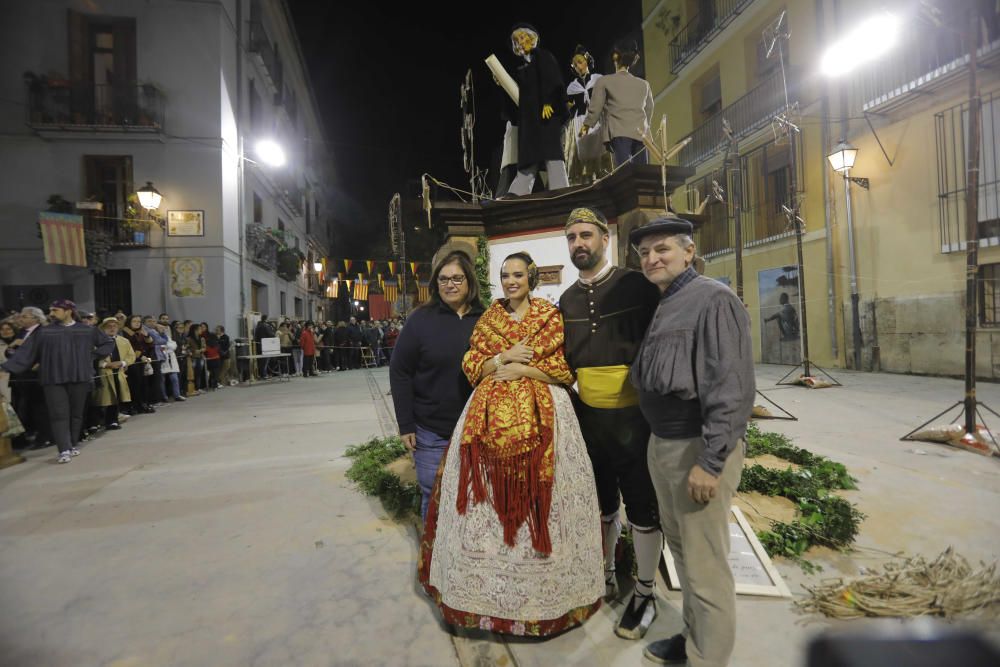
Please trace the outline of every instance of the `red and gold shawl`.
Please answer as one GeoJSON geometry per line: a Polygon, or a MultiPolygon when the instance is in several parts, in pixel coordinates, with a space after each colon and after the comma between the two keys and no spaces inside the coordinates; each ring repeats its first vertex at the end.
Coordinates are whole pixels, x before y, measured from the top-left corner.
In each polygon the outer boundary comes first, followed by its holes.
{"type": "MultiPolygon", "coordinates": [[[[504,543],[513,546],[519,529],[527,520],[534,549],[541,553],[552,553],[548,525],[554,474],[554,404],[546,382],[524,377],[514,381],[494,381],[492,374],[476,387],[467,413],[461,440],[461,459],[457,507],[458,514],[465,514],[470,498],[475,505],[489,498],[504,528],[504,543]]],[[[556,307],[542,299],[532,298],[526,315],[519,321],[511,317],[500,300],[494,302],[480,318],[471,336],[470,349],[463,358],[463,370],[473,385],[479,380],[483,364],[521,340],[535,351],[530,364],[561,383],[571,384],[573,377],[564,356],[564,332],[561,314],[556,307]]]]}

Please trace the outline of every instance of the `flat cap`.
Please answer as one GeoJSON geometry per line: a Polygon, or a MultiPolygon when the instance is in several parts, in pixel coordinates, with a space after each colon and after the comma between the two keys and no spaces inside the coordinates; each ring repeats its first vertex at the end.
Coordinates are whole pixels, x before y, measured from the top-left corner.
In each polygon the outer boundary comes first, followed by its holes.
{"type": "Polygon", "coordinates": [[[693,226],[691,222],[682,218],[672,213],[668,213],[632,230],[629,235],[629,242],[633,245],[637,245],[644,238],[651,235],[680,235],[678,234],[691,235],[693,232],[693,226]]]}

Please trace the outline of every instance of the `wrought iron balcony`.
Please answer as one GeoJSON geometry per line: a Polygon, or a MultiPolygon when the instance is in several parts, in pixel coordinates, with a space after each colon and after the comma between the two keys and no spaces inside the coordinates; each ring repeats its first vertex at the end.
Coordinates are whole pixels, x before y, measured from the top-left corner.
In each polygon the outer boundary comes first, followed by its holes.
{"type": "Polygon", "coordinates": [[[127,84],[119,85],[49,79],[30,75],[26,79],[28,106],[28,124],[37,129],[49,129],[96,130],[160,132],[163,128],[163,96],[153,84],[127,84]]]}
{"type": "Polygon", "coordinates": [[[249,24],[250,32],[249,52],[253,54],[259,58],[270,81],[279,95],[283,87],[283,76],[281,63],[273,46],[261,22],[252,20],[249,24]]]}
{"type": "MultiPolygon", "coordinates": [[[[700,125],[689,135],[691,142],[681,150],[678,156],[678,165],[688,167],[693,167],[708,159],[718,151],[723,140],[723,119],[728,122],[736,138],[740,139],[766,126],[785,109],[785,96],[780,71],[766,79],[757,86],[700,125]]],[[[796,79],[789,74],[789,99],[795,99],[794,83],[796,79]]]]}
{"type": "Polygon", "coordinates": [[[701,9],[675,36],[669,44],[670,70],[675,75],[700,52],[717,35],[737,17],[753,0],[710,0],[699,3],[701,9]]]}
{"type": "Polygon", "coordinates": [[[143,248],[150,248],[150,225],[147,221],[139,220],[123,220],[112,216],[113,212],[99,211],[84,216],[84,227],[89,240],[100,239],[100,243],[107,243],[112,249],[143,248]]]}
{"type": "MultiPolygon", "coordinates": [[[[968,51],[960,33],[942,28],[928,30],[921,36],[911,39],[853,78],[855,103],[865,112],[888,112],[945,84],[967,75],[968,61],[968,51]]],[[[1000,36],[994,32],[988,35],[989,40],[977,50],[979,65],[985,67],[995,66],[1000,60],[1000,36]]]]}

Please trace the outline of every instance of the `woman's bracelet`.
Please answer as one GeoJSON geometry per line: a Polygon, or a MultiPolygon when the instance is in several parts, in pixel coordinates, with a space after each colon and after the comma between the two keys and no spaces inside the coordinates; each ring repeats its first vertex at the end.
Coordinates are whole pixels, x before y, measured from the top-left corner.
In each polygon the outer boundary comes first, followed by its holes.
{"type": "Polygon", "coordinates": [[[499,370],[503,364],[500,353],[497,353],[493,358],[493,359],[495,366],[495,370],[499,370]]]}

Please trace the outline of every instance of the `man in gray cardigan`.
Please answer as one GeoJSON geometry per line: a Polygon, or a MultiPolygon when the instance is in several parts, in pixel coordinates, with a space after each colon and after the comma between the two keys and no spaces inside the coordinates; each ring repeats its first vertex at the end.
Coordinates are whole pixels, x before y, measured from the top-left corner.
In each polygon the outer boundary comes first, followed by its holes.
{"type": "Polygon", "coordinates": [[[654,102],[649,83],[645,80],[634,76],[628,70],[638,62],[639,57],[636,43],[618,43],[614,48],[612,56],[616,69],[615,74],[601,77],[594,85],[590,106],[580,133],[581,138],[604,116],[603,123],[605,138],[610,144],[616,168],[629,160],[641,164],[648,164],[648,159],[643,149],[642,135],[648,130],[652,119],[654,102]]]}
{"type": "Polygon", "coordinates": [[[744,456],[744,438],[755,395],[755,385],[749,315],[737,296],[722,283],[697,274],[692,266],[695,252],[691,223],[669,214],[631,231],[630,242],[637,248],[644,276],[661,290],[661,299],[631,369],[630,378],[639,393],[639,405],[652,430],[647,453],[650,474],[657,496],[662,530],[673,555],[683,593],[683,633],[647,645],[644,655],[661,664],[685,663],[695,667],[724,667],[730,658],[735,638],[735,585],[728,563],[730,502],[740,482],[744,456]]]}

